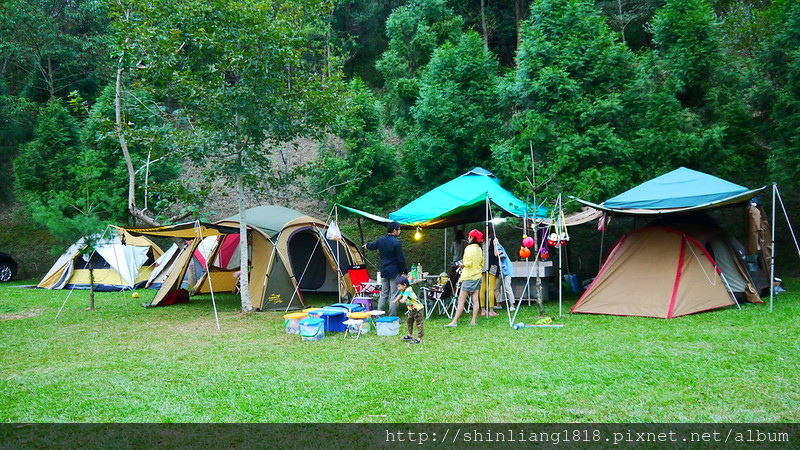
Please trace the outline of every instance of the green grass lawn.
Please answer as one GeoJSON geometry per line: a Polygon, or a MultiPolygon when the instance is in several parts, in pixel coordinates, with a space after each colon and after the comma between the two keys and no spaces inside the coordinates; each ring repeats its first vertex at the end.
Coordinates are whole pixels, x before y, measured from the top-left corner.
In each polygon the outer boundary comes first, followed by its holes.
{"type": "MultiPolygon", "coordinates": [[[[668,320],[642,318],[568,314],[573,299],[564,303],[563,328],[512,329],[505,316],[480,320],[477,327],[445,328],[446,318],[434,317],[425,322],[426,340],[420,345],[405,344],[399,336],[385,337],[370,333],[357,340],[344,339],[342,333],[330,334],[320,342],[302,342],[298,336],[285,333],[281,312],[238,314],[238,296],[217,295],[221,331],[216,330],[209,296],[197,297],[188,305],[146,309],[139,306],[155,294],[142,289],[139,300],[126,293],[98,293],[97,310],[88,312],[88,293],[23,289],[8,283],[0,286],[0,419],[5,422],[792,422],[800,422],[800,293],[800,283],[792,279],[770,313],[767,306],[748,305],[668,320]]],[[[524,307],[517,321],[534,322],[537,307],[524,307]]],[[[558,315],[558,302],[547,302],[548,314],[558,315]]],[[[333,299],[316,299],[320,305],[333,299]]]]}

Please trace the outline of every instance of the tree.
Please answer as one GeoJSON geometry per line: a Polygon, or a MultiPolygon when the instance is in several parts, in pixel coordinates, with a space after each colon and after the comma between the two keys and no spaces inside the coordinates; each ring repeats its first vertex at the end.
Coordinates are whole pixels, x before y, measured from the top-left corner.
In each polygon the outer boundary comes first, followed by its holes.
{"type": "Polygon", "coordinates": [[[403,198],[403,193],[396,187],[402,185],[396,150],[386,142],[383,120],[383,106],[362,80],[354,79],[348,85],[345,107],[341,111],[334,129],[338,139],[328,139],[320,149],[318,160],[312,170],[312,185],[316,190],[315,196],[325,198],[329,207],[337,203],[356,205],[366,210],[382,210],[392,206],[399,206],[399,200],[403,198]]]}
{"type": "Polygon", "coordinates": [[[797,175],[800,171],[800,156],[798,152],[800,145],[800,66],[800,4],[792,1],[776,1],[772,9],[768,11],[773,31],[758,51],[762,69],[757,78],[756,116],[760,121],[761,134],[769,143],[768,169],[772,178],[790,189],[799,186],[797,175]]]}
{"type": "MultiPolygon", "coordinates": [[[[34,140],[21,148],[20,155],[14,162],[19,198],[27,205],[36,221],[47,227],[60,243],[68,245],[81,238],[87,246],[84,252],[91,253],[99,237],[98,233],[110,222],[118,220],[124,211],[118,204],[114,195],[109,195],[109,181],[112,177],[107,170],[106,162],[94,152],[82,145],[77,122],[62,103],[56,100],[48,103],[41,111],[34,132],[34,140]]],[[[94,309],[94,284],[93,273],[90,266],[90,309],[94,309]]]]}
{"type": "Polygon", "coordinates": [[[473,32],[467,32],[454,43],[447,43],[435,50],[432,57],[419,81],[419,97],[411,112],[414,121],[405,150],[405,167],[413,168],[413,172],[418,180],[417,187],[422,192],[445,182],[476,166],[486,165],[491,156],[490,146],[500,137],[498,131],[502,122],[499,87],[499,65],[495,56],[486,49],[480,36],[473,32]]]}
{"type": "Polygon", "coordinates": [[[65,96],[70,90],[79,90],[94,96],[99,89],[106,73],[106,47],[104,42],[108,16],[105,2],[90,0],[56,1],[47,0],[6,0],[0,7],[0,54],[4,60],[3,73],[12,84],[11,91],[22,92],[30,98],[44,100],[65,96]]]}
{"type": "MultiPolygon", "coordinates": [[[[275,0],[248,0],[236,3],[198,0],[153,2],[134,0],[125,4],[119,3],[117,12],[118,52],[126,70],[164,104],[171,106],[170,115],[195,161],[206,164],[235,188],[241,220],[240,246],[247,249],[246,217],[244,199],[246,185],[257,185],[262,176],[260,168],[269,166],[269,158],[274,149],[301,136],[316,134],[330,123],[338,104],[339,74],[326,57],[324,41],[316,38],[325,34],[324,26],[332,4],[310,0],[279,1],[275,0]]],[[[243,311],[252,311],[248,285],[248,252],[242,251],[240,280],[243,311]]]]}
{"type": "Polygon", "coordinates": [[[409,111],[416,101],[419,89],[418,85],[419,71],[427,64],[435,49],[447,41],[455,41],[462,32],[463,20],[446,6],[445,0],[412,0],[409,4],[395,9],[387,20],[386,31],[389,41],[388,48],[375,65],[383,75],[387,94],[386,98],[389,109],[389,117],[393,122],[397,131],[404,135],[409,119],[409,111]]]}
{"type": "Polygon", "coordinates": [[[614,35],[591,2],[579,0],[542,0],[532,5],[529,18],[524,22],[516,70],[503,87],[515,113],[507,128],[509,136],[493,147],[493,155],[498,175],[508,180],[519,180],[518,192],[530,195],[532,188],[539,192],[547,180],[552,181],[546,188],[550,195],[566,190],[585,197],[597,198],[616,191],[626,183],[635,166],[631,147],[624,137],[629,126],[623,94],[633,81],[633,56],[624,44],[617,42],[614,35]],[[536,164],[537,180],[530,180],[532,156],[536,164]]]}

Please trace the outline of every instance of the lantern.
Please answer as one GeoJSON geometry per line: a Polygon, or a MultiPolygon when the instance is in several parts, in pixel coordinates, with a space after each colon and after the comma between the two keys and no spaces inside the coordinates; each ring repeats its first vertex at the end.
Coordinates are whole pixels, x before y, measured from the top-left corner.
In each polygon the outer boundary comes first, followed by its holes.
{"type": "Polygon", "coordinates": [[[522,241],[522,245],[527,248],[529,248],[534,246],[534,242],[533,238],[525,235],[522,241]]]}
{"type": "Polygon", "coordinates": [[[543,259],[548,259],[550,256],[549,251],[547,247],[542,247],[539,252],[540,258],[543,259]]]}
{"type": "Polygon", "coordinates": [[[531,252],[529,248],[524,247],[520,247],[519,252],[519,256],[522,258],[526,259],[530,257],[531,256],[531,252]]]}

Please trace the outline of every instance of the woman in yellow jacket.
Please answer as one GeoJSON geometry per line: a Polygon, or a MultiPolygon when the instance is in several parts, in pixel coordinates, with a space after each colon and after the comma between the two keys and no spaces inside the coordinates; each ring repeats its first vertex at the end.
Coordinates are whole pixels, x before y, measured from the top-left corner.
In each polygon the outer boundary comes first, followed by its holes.
{"type": "Polygon", "coordinates": [[[483,240],[483,233],[473,228],[468,234],[468,244],[464,251],[464,256],[461,264],[462,270],[460,279],[461,283],[461,289],[458,297],[457,310],[451,322],[444,327],[457,327],[459,318],[463,314],[465,302],[468,295],[471,296],[472,306],[472,320],[469,325],[476,325],[477,317],[479,313],[479,301],[478,297],[480,292],[482,268],[484,263],[483,258],[483,251],[480,244],[483,240]]]}

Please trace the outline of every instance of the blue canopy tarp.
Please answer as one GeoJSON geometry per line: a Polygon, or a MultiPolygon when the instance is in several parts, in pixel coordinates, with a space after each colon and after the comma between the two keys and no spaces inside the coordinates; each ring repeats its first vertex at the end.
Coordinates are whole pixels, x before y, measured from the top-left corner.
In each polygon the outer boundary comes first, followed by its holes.
{"type": "Polygon", "coordinates": [[[643,215],[673,213],[694,211],[741,203],[751,199],[759,193],[764,187],[752,190],[747,188],[708,174],[683,167],[682,167],[645,182],[598,205],[581,199],[575,199],[584,204],[606,212],[618,214],[639,214],[643,215]]]}
{"type": "MultiPolygon", "coordinates": [[[[500,186],[499,180],[488,170],[476,167],[465,174],[435,188],[404,206],[398,210],[389,214],[389,219],[396,221],[405,226],[429,228],[441,228],[463,224],[481,222],[487,220],[487,200],[509,215],[520,217],[546,217],[548,211],[543,207],[533,208],[500,186]]],[[[372,220],[381,222],[388,221],[377,216],[342,205],[346,209],[372,220]]]]}

